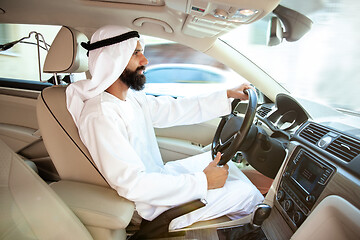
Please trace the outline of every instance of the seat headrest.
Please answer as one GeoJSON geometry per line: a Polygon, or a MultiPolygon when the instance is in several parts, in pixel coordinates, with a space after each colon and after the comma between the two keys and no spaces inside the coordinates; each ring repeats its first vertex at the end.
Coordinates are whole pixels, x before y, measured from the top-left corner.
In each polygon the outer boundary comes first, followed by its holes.
{"type": "Polygon", "coordinates": [[[58,33],[53,42],[46,57],[43,69],[43,72],[48,73],[79,73],[87,71],[88,67],[87,50],[80,46],[81,42],[87,42],[88,38],[82,33],[72,28],[63,26],[58,33]]]}

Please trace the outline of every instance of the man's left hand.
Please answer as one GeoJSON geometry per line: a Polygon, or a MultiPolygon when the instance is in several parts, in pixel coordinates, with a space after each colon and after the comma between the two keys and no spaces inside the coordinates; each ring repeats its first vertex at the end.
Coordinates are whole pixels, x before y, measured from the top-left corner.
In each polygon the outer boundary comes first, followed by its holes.
{"type": "Polygon", "coordinates": [[[244,90],[252,88],[249,83],[244,83],[239,86],[231,89],[228,89],[227,92],[227,97],[229,98],[233,98],[243,100],[248,100],[248,94],[247,96],[244,92],[244,90]]]}

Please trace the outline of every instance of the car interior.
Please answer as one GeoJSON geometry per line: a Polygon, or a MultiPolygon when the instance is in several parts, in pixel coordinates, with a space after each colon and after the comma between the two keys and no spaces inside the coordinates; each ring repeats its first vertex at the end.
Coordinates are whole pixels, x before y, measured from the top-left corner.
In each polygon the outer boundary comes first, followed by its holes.
{"type": "MultiPolygon", "coordinates": [[[[12,77],[8,74],[0,75],[0,239],[221,239],[360,239],[360,136],[359,113],[339,110],[317,102],[298,98],[255,63],[220,37],[271,16],[268,27],[268,46],[273,48],[284,41],[291,42],[303,41],[314,23],[302,13],[284,6],[291,0],[114,0],[2,0],[0,4],[0,33],[11,37],[5,41],[0,36],[0,54],[1,72],[26,72],[30,67],[38,80],[12,77]],[[134,203],[120,196],[109,185],[95,164],[88,150],[81,140],[76,126],[66,107],[65,89],[78,77],[89,78],[87,51],[81,47],[81,42],[87,42],[98,28],[108,24],[126,26],[144,35],[180,44],[219,62],[253,85],[253,90],[248,90],[249,101],[233,101],[231,114],[199,124],[154,129],[164,163],[210,151],[213,155],[220,151],[226,161],[234,161],[266,199],[251,214],[232,221],[226,216],[196,223],[183,229],[169,230],[169,224],[175,218],[205,206],[200,199],[172,208],[151,221],[143,221],[136,211],[134,203]],[[6,24],[45,25],[57,27],[51,44],[47,44],[42,34],[35,32],[7,32],[6,24]],[[33,65],[28,66],[19,60],[22,53],[19,46],[33,35],[36,39],[30,44],[22,44],[26,47],[37,47],[37,55],[29,60],[33,65]],[[13,68],[5,69],[11,61],[15,63],[13,68]],[[40,50],[47,53],[45,57],[40,54],[40,50]]],[[[170,85],[169,92],[173,91],[174,85],[170,85]]],[[[146,94],[160,95],[150,91],[146,94]]]]}

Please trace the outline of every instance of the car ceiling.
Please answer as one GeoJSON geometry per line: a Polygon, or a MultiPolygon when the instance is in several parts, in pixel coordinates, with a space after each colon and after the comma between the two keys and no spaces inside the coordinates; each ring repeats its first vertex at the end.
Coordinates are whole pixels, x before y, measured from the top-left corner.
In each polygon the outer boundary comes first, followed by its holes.
{"type": "Polygon", "coordinates": [[[84,33],[89,37],[96,29],[104,25],[111,24],[116,24],[123,25],[138,31],[142,34],[159,37],[166,39],[175,41],[192,47],[201,51],[206,51],[219,36],[243,24],[248,24],[260,19],[269,13],[279,4],[279,0],[211,0],[209,1],[197,0],[82,0],[7,0],[2,0],[0,4],[0,23],[7,23],[39,24],[54,25],[63,25],[72,27],[84,33]],[[246,22],[238,23],[213,17],[214,11],[218,9],[255,9],[260,12],[252,19],[246,22]],[[194,11],[190,10],[192,6],[197,6],[204,7],[205,11],[200,17],[198,12],[194,21],[194,11]],[[202,25],[195,25],[200,21],[202,25]],[[170,29],[169,33],[166,28],[170,29]]]}

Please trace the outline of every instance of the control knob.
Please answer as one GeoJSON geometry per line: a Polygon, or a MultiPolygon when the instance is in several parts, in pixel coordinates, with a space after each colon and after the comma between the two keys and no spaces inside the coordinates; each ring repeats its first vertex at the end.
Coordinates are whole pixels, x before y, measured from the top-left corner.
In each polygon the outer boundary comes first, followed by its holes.
{"type": "Polygon", "coordinates": [[[315,197],[312,195],[308,195],[308,197],[307,195],[305,199],[306,201],[306,202],[310,203],[314,203],[315,201],[315,197]]]}
{"type": "Polygon", "coordinates": [[[300,211],[296,211],[293,216],[293,220],[296,225],[301,224],[304,218],[304,214],[300,211]]]}
{"type": "Polygon", "coordinates": [[[284,200],[285,196],[285,192],[283,190],[279,190],[277,193],[276,198],[277,201],[279,202],[284,200]]]}
{"type": "Polygon", "coordinates": [[[294,205],[293,201],[289,199],[288,199],[284,201],[284,208],[286,212],[289,212],[293,209],[294,205]]]}

